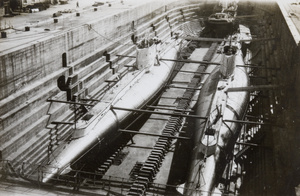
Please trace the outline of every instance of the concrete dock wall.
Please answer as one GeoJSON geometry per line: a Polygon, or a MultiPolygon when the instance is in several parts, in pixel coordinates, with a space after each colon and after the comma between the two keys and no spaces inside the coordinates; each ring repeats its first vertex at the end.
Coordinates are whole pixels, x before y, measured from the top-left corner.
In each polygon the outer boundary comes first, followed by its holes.
{"type": "MultiPolygon", "coordinates": [[[[300,143],[299,145],[300,137],[299,131],[300,123],[300,117],[299,113],[300,101],[300,41],[300,35],[297,29],[286,10],[282,6],[283,2],[279,2],[278,11],[277,9],[276,17],[270,19],[270,25],[273,30],[274,34],[280,38],[280,42],[276,44],[275,53],[276,58],[275,62],[280,64],[280,75],[277,76],[279,82],[282,86],[282,89],[280,93],[280,101],[276,106],[275,120],[280,126],[274,126],[272,132],[273,135],[275,163],[278,192],[278,195],[290,195],[295,194],[295,189],[300,183],[299,175],[300,175],[299,167],[300,163],[300,143]]],[[[273,102],[276,103],[276,96],[273,97],[273,102]]]]}
{"type": "MultiPolygon", "coordinates": [[[[166,4],[162,1],[131,8],[114,15],[88,21],[82,25],[58,32],[51,36],[1,52],[0,75],[1,80],[0,97],[0,159],[15,161],[14,166],[19,167],[22,162],[38,163],[47,156],[47,148],[49,141],[51,126],[50,122],[54,120],[72,120],[72,112],[67,104],[54,103],[50,104],[46,100],[51,97],[61,100],[66,100],[66,93],[59,90],[57,86],[57,78],[62,75],[75,78],[74,84],[78,91],[84,87],[87,88],[87,95],[98,97],[97,93],[111,85],[105,81],[116,74],[126,74],[126,64],[133,64],[132,60],[115,58],[115,54],[134,55],[135,49],[130,37],[134,35],[141,39],[145,36],[153,36],[156,31],[160,39],[170,35],[170,25],[175,29],[181,24],[176,21],[182,18],[184,13],[188,16],[195,14],[199,6],[196,1],[187,0],[166,4]],[[112,65],[105,61],[104,52],[110,53],[112,65]],[[170,23],[165,20],[165,15],[170,15],[170,23]],[[150,25],[157,25],[155,30],[150,25]]],[[[60,137],[67,137],[71,128],[59,124],[58,128],[60,137]]]]}
{"type": "Polygon", "coordinates": [[[252,158],[251,163],[247,163],[245,167],[249,169],[244,177],[244,182],[241,189],[241,194],[250,195],[295,195],[295,188],[299,183],[299,168],[300,161],[299,146],[299,126],[300,124],[298,110],[300,103],[300,86],[299,88],[300,66],[299,33],[286,10],[281,3],[263,1],[255,1],[248,4],[248,9],[252,9],[254,13],[262,16],[257,18],[256,31],[258,37],[271,38],[275,38],[274,40],[262,41],[253,44],[257,44],[259,52],[253,59],[261,59],[255,62],[266,69],[257,70],[255,74],[263,77],[258,84],[280,85],[280,88],[261,92],[259,97],[260,103],[259,108],[263,117],[267,119],[266,122],[271,123],[271,126],[262,126],[261,131],[265,136],[259,144],[262,148],[254,148],[247,156],[252,158]]]}
{"type": "MultiPolygon", "coordinates": [[[[46,100],[51,97],[61,100],[66,100],[66,94],[57,88],[57,78],[62,75],[78,78],[78,89],[80,84],[87,88],[87,94],[97,98],[103,89],[109,88],[111,84],[104,81],[127,72],[125,65],[135,63],[129,59],[118,59],[115,54],[134,55],[134,46],[131,41],[131,35],[136,36],[140,39],[148,35],[152,36],[156,33],[162,38],[169,36],[173,29],[179,27],[184,15],[194,15],[199,9],[198,1],[185,0],[165,4],[161,0],[154,4],[148,4],[123,11],[111,16],[86,22],[85,24],[62,31],[57,32],[50,36],[0,53],[0,160],[11,160],[16,168],[20,168],[23,162],[37,164],[46,158],[49,141],[50,129],[45,128],[54,120],[72,121],[72,112],[67,104],[54,103],[50,106],[46,100]],[[105,51],[111,54],[112,65],[106,61],[103,55],[105,51]],[[168,22],[165,16],[171,17],[168,22]]],[[[264,96],[269,98],[264,104],[272,107],[272,113],[268,107],[264,114],[277,125],[271,128],[263,145],[267,146],[271,151],[260,150],[256,157],[262,160],[256,166],[252,166],[254,171],[251,181],[251,191],[258,193],[262,190],[276,192],[280,195],[287,195],[279,189],[286,187],[292,189],[294,185],[289,179],[296,179],[299,175],[298,166],[300,162],[298,128],[300,124],[298,110],[300,103],[300,65],[299,34],[292,25],[283,9],[276,4],[258,0],[244,5],[247,9],[260,10],[264,17],[258,20],[260,36],[267,38],[274,37],[278,40],[260,42],[260,53],[263,57],[260,65],[275,69],[265,69],[261,71],[262,76],[266,78],[265,84],[277,84],[282,85],[281,90],[264,92],[264,96]],[[261,182],[273,177],[273,179],[265,184],[261,182]],[[270,159],[265,162],[266,153],[270,159]],[[261,180],[254,180],[258,175],[261,180]]],[[[61,138],[67,137],[70,133],[70,126],[58,125],[58,133],[61,138]]],[[[250,189],[245,189],[246,194],[250,189]]]]}

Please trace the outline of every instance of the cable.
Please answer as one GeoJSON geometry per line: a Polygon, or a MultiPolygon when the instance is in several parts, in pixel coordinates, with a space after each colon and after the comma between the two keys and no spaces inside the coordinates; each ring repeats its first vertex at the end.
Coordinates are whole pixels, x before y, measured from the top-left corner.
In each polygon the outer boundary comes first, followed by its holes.
{"type": "Polygon", "coordinates": [[[125,46],[131,46],[134,44],[124,44],[120,42],[122,41],[117,41],[117,42],[101,34],[93,28],[91,24],[84,24],[87,25],[89,30],[92,30],[97,34],[105,39],[115,43],[118,44],[125,46]]]}

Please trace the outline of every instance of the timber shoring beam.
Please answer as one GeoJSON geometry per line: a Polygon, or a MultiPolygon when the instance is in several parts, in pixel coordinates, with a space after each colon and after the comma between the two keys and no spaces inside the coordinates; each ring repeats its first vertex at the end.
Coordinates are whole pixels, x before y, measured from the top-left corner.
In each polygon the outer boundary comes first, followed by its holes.
{"type": "Polygon", "coordinates": [[[105,82],[111,83],[116,82],[118,82],[118,80],[105,80],[105,82]]]}
{"type": "Polygon", "coordinates": [[[250,75],[249,78],[252,79],[250,78],[254,79],[258,79],[256,78],[261,79],[267,79],[267,77],[265,76],[256,76],[250,75]]]}
{"type": "Polygon", "coordinates": [[[262,125],[272,125],[270,123],[260,122],[249,121],[237,120],[224,119],[223,121],[228,122],[239,123],[243,124],[247,124],[262,125]]]}
{"type": "Polygon", "coordinates": [[[283,86],[277,85],[259,85],[255,86],[241,87],[237,87],[229,88],[228,87],[227,92],[232,92],[247,91],[254,91],[269,90],[273,90],[281,87],[283,86]]]}
{"type": "Polygon", "coordinates": [[[172,108],[163,107],[159,106],[154,106],[148,105],[145,107],[154,109],[169,110],[173,111],[186,112],[193,112],[193,110],[187,110],[172,108]]]}
{"type": "Polygon", "coordinates": [[[209,64],[220,65],[220,63],[215,62],[203,61],[189,60],[184,60],[170,59],[165,59],[162,58],[158,60],[167,61],[181,62],[186,63],[192,63],[205,64],[209,64]]]}
{"type": "Polygon", "coordinates": [[[198,74],[196,75],[200,74],[198,75],[205,74],[212,74],[210,73],[204,72],[200,72],[188,71],[180,70],[176,70],[174,71],[185,73],[189,73],[198,74]]]}
{"type": "Polygon", "coordinates": [[[163,115],[176,116],[180,117],[197,118],[207,120],[208,117],[204,117],[195,115],[191,115],[176,113],[178,114],[174,113],[160,112],[156,111],[152,111],[139,109],[135,109],[119,107],[111,106],[111,109],[114,110],[120,110],[136,112],[141,112],[155,114],[163,115]]]}
{"type": "Polygon", "coordinates": [[[100,102],[100,100],[96,99],[86,99],[82,98],[79,100],[86,101],[95,101],[100,102]]]}
{"type": "Polygon", "coordinates": [[[136,67],[133,65],[124,65],[124,67],[129,67],[127,68],[132,67],[136,67]]]}
{"type": "Polygon", "coordinates": [[[259,145],[254,143],[250,143],[240,142],[236,142],[236,144],[245,145],[246,146],[250,146],[259,147],[259,145]]]}
{"type": "Polygon", "coordinates": [[[173,88],[186,89],[199,90],[201,90],[201,88],[197,88],[187,87],[176,86],[172,85],[168,85],[169,88],[173,88]]]}
{"type": "Polygon", "coordinates": [[[219,38],[214,38],[198,37],[187,36],[183,36],[179,38],[184,39],[190,41],[199,41],[214,42],[219,42],[226,41],[225,39],[219,38]]]}
{"type": "Polygon", "coordinates": [[[60,124],[64,124],[73,125],[74,123],[75,122],[70,122],[56,121],[52,121],[51,124],[59,125],[60,124]]]}
{"type": "Polygon", "coordinates": [[[91,106],[95,106],[95,104],[81,103],[80,102],[66,101],[59,100],[47,99],[47,102],[55,102],[62,103],[71,104],[82,105],[91,106]]]}
{"type": "Polygon", "coordinates": [[[135,58],[136,58],[136,56],[122,55],[117,55],[115,56],[122,57],[135,58]]]}
{"type": "MultiPolygon", "coordinates": [[[[209,64],[220,65],[220,63],[214,62],[203,61],[187,60],[170,59],[165,59],[162,58],[158,60],[167,61],[181,62],[186,63],[198,63],[202,64],[201,63],[205,64],[209,64]]],[[[115,56],[121,57],[136,58],[135,56],[121,55],[117,55],[115,56]]],[[[207,74],[209,74],[208,72],[207,74]]]]}
{"type": "Polygon", "coordinates": [[[186,137],[176,136],[166,135],[158,134],[154,134],[145,132],[141,132],[130,130],[119,129],[119,132],[122,132],[134,134],[138,134],[150,136],[162,137],[176,139],[181,139],[190,140],[190,138],[186,137]]]}
{"type": "Polygon", "coordinates": [[[278,70],[281,68],[274,68],[261,66],[249,65],[237,65],[235,66],[240,67],[252,68],[265,69],[278,70]]]}

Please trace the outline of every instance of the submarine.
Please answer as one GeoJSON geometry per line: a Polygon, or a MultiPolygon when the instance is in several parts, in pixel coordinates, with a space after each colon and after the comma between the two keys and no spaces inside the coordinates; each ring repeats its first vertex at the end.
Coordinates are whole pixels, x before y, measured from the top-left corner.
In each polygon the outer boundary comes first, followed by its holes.
{"type": "Polygon", "coordinates": [[[242,87],[247,87],[250,83],[246,67],[237,65],[245,65],[240,42],[245,38],[245,34],[241,32],[230,37],[230,41],[223,42],[222,51],[222,56],[220,65],[214,70],[204,83],[198,98],[197,103],[194,108],[196,115],[203,116],[208,116],[207,120],[199,119],[195,119],[192,127],[189,128],[193,130],[193,148],[191,154],[191,159],[184,188],[184,195],[197,195],[202,196],[217,195],[222,195],[222,191],[218,187],[227,163],[233,155],[233,149],[240,131],[242,127],[241,123],[236,122],[236,120],[242,120],[246,112],[250,96],[249,91],[231,91],[231,89],[242,87]]]}
{"type": "Polygon", "coordinates": [[[173,40],[164,46],[165,50],[159,53],[159,49],[164,43],[159,43],[154,40],[144,40],[136,44],[136,65],[111,88],[104,94],[97,104],[93,107],[81,118],[73,125],[72,132],[72,136],[63,141],[60,141],[59,145],[50,156],[47,162],[42,166],[42,177],[41,182],[46,183],[58,175],[62,175],[71,171],[72,165],[79,161],[83,156],[96,146],[101,146],[98,148],[103,148],[120,136],[121,132],[118,131],[122,125],[130,122],[133,116],[133,111],[114,109],[115,108],[121,108],[140,109],[156,96],[163,88],[171,76],[175,66],[175,62],[158,62],[158,55],[168,58],[176,59],[182,44],[180,39],[173,40]]]}

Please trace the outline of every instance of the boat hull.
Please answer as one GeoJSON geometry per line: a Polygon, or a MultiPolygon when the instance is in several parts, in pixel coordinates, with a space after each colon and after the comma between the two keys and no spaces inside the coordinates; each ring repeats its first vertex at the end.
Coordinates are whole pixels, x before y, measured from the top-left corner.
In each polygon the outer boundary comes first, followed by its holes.
{"type": "Polygon", "coordinates": [[[205,27],[208,29],[205,31],[210,31],[211,36],[214,37],[219,38],[223,38],[232,33],[236,27],[235,22],[221,21],[206,21],[205,23],[205,27]]]}
{"type": "MultiPolygon", "coordinates": [[[[78,137],[74,137],[67,141],[61,142],[58,148],[51,154],[50,159],[47,164],[43,166],[43,176],[41,181],[45,183],[47,182],[57,175],[64,174],[68,169],[73,164],[81,158],[96,145],[105,146],[114,140],[115,140],[119,133],[120,126],[123,125],[129,121],[133,114],[132,112],[124,110],[114,110],[111,106],[122,108],[139,109],[155,97],[157,93],[161,91],[163,87],[169,79],[174,68],[175,64],[172,62],[168,62],[164,63],[161,63],[161,65],[152,67],[151,70],[144,71],[139,79],[127,85],[124,89],[127,88],[126,92],[118,94],[112,103],[108,105],[106,111],[96,114],[96,117],[84,128],[76,130],[77,132],[83,131],[81,136],[79,132],[78,137]]],[[[176,59],[178,49],[180,48],[180,44],[176,44],[164,54],[166,58],[176,59]]]]}
{"type": "MultiPolygon", "coordinates": [[[[232,155],[234,145],[242,125],[239,123],[229,122],[223,121],[219,130],[219,134],[215,145],[207,146],[203,144],[203,140],[206,125],[206,121],[201,119],[196,119],[194,123],[194,127],[190,127],[194,132],[193,139],[194,137],[194,147],[192,153],[192,157],[185,188],[185,195],[212,195],[221,178],[226,165],[228,156],[232,155]]],[[[218,83],[222,77],[219,68],[216,68],[207,80],[202,89],[195,109],[196,115],[203,116],[209,116],[214,106],[211,101],[215,98],[218,88],[218,83]]],[[[223,120],[242,120],[246,111],[249,99],[249,92],[243,91],[245,92],[228,92],[227,101],[223,115],[223,120]]],[[[249,86],[249,79],[245,68],[240,67],[236,67],[234,75],[234,80],[231,81],[229,88],[236,87],[244,87],[249,86]]],[[[237,65],[244,65],[242,54],[237,54],[235,60],[237,65]]]]}

